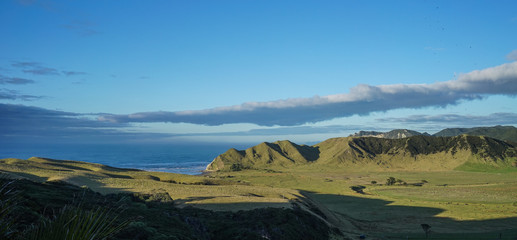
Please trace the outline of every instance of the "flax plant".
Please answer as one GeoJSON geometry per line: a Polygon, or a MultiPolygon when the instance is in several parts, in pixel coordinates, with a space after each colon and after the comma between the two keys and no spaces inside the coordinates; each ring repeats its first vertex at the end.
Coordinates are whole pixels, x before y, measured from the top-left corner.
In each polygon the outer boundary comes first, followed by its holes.
{"type": "Polygon", "coordinates": [[[119,215],[114,213],[110,210],[100,207],[94,210],[85,210],[78,206],[77,207],[68,205],[63,208],[51,219],[44,220],[40,225],[27,232],[26,239],[33,240],[52,240],[56,239],[69,240],[101,240],[106,239],[124,228],[129,224],[129,220],[123,220],[119,221],[119,215]]]}
{"type": "Polygon", "coordinates": [[[14,236],[16,232],[12,229],[15,223],[15,219],[12,215],[19,200],[19,193],[11,186],[14,180],[10,180],[3,176],[0,176],[0,239],[9,239],[14,236]]]}

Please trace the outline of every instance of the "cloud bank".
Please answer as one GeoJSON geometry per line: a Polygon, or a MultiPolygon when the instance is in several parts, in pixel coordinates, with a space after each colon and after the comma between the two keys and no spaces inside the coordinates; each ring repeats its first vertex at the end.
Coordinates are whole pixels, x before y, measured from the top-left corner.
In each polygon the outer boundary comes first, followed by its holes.
{"type": "Polygon", "coordinates": [[[32,133],[37,133],[43,130],[46,131],[51,131],[55,130],[58,132],[68,128],[103,128],[127,126],[127,124],[102,122],[87,118],[85,114],[74,113],[61,111],[50,110],[42,108],[29,106],[10,104],[0,104],[0,125],[3,126],[0,130],[1,134],[13,133],[11,134],[18,133],[17,134],[25,132],[32,133]]]}
{"type": "Polygon", "coordinates": [[[101,122],[91,118],[88,114],[84,114],[52,110],[36,107],[11,104],[0,104],[0,144],[9,143],[20,141],[29,144],[35,142],[51,143],[62,142],[66,143],[75,142],[91,142],[96,143],[104,141],[107,142],[128,142],[137,139],[141,141],[148,139],[156,141],[172,135],[164,134],[124,131],[128,124],[118,123],[101,122]]]}
{"type": "Polygon", "coordinates": [[[386,122],[392,122],[412,124],[432,123],[443,124],[445,123],[450,124],[456,124],[464,126],[497,125],[508,125],[515,124],[517,119],[517,113],[501,112],[503,113],[494,113],[489,115],[483,116],[467,115],[451,114],[429,115],[413,115],[405,117],[395,118],[385,118],[377,119],[377,121],[386,122]]]}
{"type": "Polygon", "coordinates": [[[145,112],[123,115],[106,114],[99,117],[100,121],[115,123],[152,122],[190,123],[208,125],[218,125],[234,123],[252,123],[264,126],[292,126],[307,123],[312,123],[335,118],[356,115],[365,115],[374,112],[403,108],[419,108],[433,106],[445,106],[458,103],[467,100],[480,99],[488,95],[517,95],[517,62],[512,62],[494,67],[459,75],[458,79],[442,82],[438,82],[431,84],[399,84],[374,86],[363,84],[350,89],[349,93],[339,94],[319,97],[289,99],[267,102],[250,102],[239,105],[200,110],[169,112],[164,111],[152,112],[145,112]]]}

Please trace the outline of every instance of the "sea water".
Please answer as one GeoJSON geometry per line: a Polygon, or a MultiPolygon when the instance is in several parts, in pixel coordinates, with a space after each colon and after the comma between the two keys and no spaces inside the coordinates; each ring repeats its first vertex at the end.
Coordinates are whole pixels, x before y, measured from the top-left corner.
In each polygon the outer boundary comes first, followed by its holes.
{"type": "Polygon", "coordinates": [[[0,159],[5,158],[12,158],[27,159],[31,157],[40,157],[64,160],[72,160],[103,164],[115,167],[140,169],[150,171],[159,171],[195,175],[201,173],[212,160],[232,147],[242,149],[248,146],[241,145],[242,148],[238,148],[237,144],[184,144],[180,145],[174,144],[40,144],[36,145],[32,144],[7,144],[0,147],[0,159]]]}

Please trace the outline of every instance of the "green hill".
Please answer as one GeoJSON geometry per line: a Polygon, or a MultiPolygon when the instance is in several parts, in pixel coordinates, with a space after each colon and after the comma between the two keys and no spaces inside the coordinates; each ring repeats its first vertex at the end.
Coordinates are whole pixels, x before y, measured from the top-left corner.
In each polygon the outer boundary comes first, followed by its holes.
{"type": "Polygon", "coordinates": [[[495,126],[493,127],[486,127],[464,128],[450,128],[444,129],[432,135],[435,136],[439,136],[443,137],[454,136],[464,134],[476,136],[486,136],[503,140],[509,140],[507,141],[517,142],[517,128],[512,126],[495,126]]]}
{"type": "Polygon", "coordinates": [[[213,170],[224,169],[237,170],[257,167],[258,166],[277,166],[286,167],[294,165],[300,165],[317,160],[319,152],[317,148],[305,145],[298,145],[289,141],[285,140],[272,143],[264,142],[256,146],[249,148],[244,151],[240,151],[233,148],[229,150],[225,153],[220,155],[208,165],[207,170],[213,170]]]}
{"type": "Polygon", "coordinates": [[[332,138],[312,146],[298,145],[288,141],[280,141],[273,143],[262,143],[243,151],[231,149],[215,158],[207,167],[207,171],[274,168],[278,167],[289,168],[300,166],[319,166],[340,167],[354,169],[389,170],[451,170],[466,165],[479,164],[496,168],[512,167],[517,158],[517,147],[511,143],[492,138],[480,136],[469,136],[465,135],[452,137],[437,137],[421,135],[406,138],[392,139],[372,137],[358,137],[332,138]]]}

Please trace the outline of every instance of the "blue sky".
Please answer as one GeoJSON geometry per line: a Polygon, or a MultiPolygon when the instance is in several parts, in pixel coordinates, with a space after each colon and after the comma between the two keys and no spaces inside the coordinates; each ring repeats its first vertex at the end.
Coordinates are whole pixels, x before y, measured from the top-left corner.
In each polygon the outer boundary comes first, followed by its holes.
{"type": "Polygon", "coordinates": [[[76,1],[21,0],[0,2],[0,137],[5,141],[107,142],[133,141],[142,142],[257,142],[287,139],[301,143],[313,143],[330,137],[345,136],[360,130],[387,130],[402,128],[433,133],[444,128],[504,125],[517,125],[517,3],[513,1],[76,1]]]}

